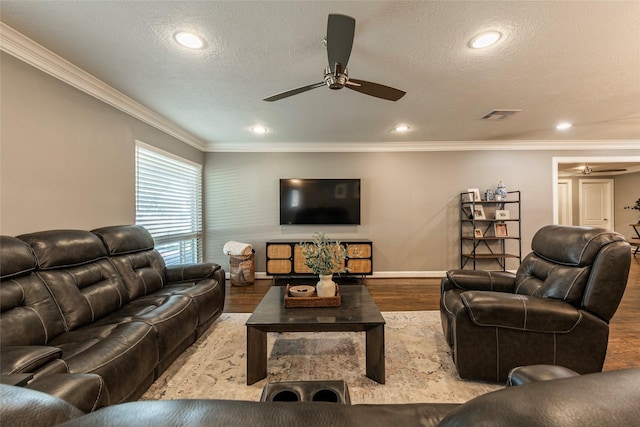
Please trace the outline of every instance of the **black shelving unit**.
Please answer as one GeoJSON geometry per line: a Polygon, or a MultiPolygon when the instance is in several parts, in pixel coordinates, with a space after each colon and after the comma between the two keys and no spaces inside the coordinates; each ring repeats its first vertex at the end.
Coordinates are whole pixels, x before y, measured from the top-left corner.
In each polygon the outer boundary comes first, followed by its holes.
{"type": "Polygon", "coordinates": [[[506,200],[474,200],[474,193],[460,193],[460,269],[469,268],[487,270],[498,270],[507,271],[508,260],[517,260],[518,266],[522,258],[521,227],[521,191],[509,191],[506,200]],[[506,216],[496,217],[496,211],[507,212],[506,216]],[[480,216],[484,212],[484,217],[480,216]]]}

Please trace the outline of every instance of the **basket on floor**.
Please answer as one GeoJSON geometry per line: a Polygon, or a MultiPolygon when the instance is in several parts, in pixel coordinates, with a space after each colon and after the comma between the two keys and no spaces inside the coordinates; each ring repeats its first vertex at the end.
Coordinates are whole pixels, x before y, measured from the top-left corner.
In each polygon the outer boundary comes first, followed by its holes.
{"type": "Polygon", "coordinates": [[[251,254],[246,256],[240,255],[229,255],[230,269],[230,281],[233,286],[244,286],[253,284],[255,280],[255,264],[254,260],[255,256],[255,250],[252,250],[251,254]]]}

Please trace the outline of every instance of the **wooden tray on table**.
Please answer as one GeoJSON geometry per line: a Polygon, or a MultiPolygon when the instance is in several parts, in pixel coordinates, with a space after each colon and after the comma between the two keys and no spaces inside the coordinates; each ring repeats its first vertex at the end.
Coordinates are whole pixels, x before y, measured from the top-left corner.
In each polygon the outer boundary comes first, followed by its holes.
{"type": "Polygon", "coordinates": [[[291,285],[287,284],[284,300],[284,304],[285,308],[300,308],[323,307],[337,307],[341,305],[341,298],[338,285],[336,283],[336,295],[332,297],[318,297],[317,295],[311,296],[291,296],[290,291],[291,285]]]}

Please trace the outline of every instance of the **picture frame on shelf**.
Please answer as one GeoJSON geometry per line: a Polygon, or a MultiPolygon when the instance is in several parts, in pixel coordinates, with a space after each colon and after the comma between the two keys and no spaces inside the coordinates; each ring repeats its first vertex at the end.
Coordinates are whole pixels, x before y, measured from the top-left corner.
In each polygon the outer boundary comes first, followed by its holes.
{"type": "Polygon", "coordinates": [[[482,238],[483,236],[482,230],[477,228],[475,229],[474,230],[474,237],[477,238],[482,238]]]}
{"type": "Polygon", "coordinates": [[[486,218],[483,206],[481,205],[475,205],[474,207],[474,211],[472,212],[473,216],[476,220],[485,220],[486,218]]]}
{"type": "Polygon", "coordinates": [[[468,192],[469,201],[477,201],[475,202],[481,201],[480,193],[478,188],[470,188],[466,191],[468,192]]]}
{"type": "Polygon", "coordinates": [[[495,213],[495,219],[498,220],[505,220],[510,219],[510,214],[509,210],[496,210],[495,213]]]}
{"type": "Polygon", "coordinates": [[[507,237],[509,236],[508,232],[508,228],[506,223],[497,223],[495,224],[494,225],[494,233],[496,237],[507,237]]]}

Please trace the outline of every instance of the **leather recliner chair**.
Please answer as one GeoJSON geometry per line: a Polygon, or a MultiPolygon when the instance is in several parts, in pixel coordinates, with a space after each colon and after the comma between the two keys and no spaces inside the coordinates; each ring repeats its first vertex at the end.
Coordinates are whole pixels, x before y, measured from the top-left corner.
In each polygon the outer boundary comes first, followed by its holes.
{"type": "Polygon", "coordinates": [[[450,270],[442,281],[440,307],[443,331],[459,374],[462,378],[500,382],[505,381],[510,370],[518,366],[540,364],[561,365],[583,374],[601,371],[606,353],[610,321],[617,309],[626,286],[630,265],[630,246],[622,235],[606,229],[550,225],[542,228],[533,236],[531,253],[525,257],[516,273],[468,270],[450,270]]]}

